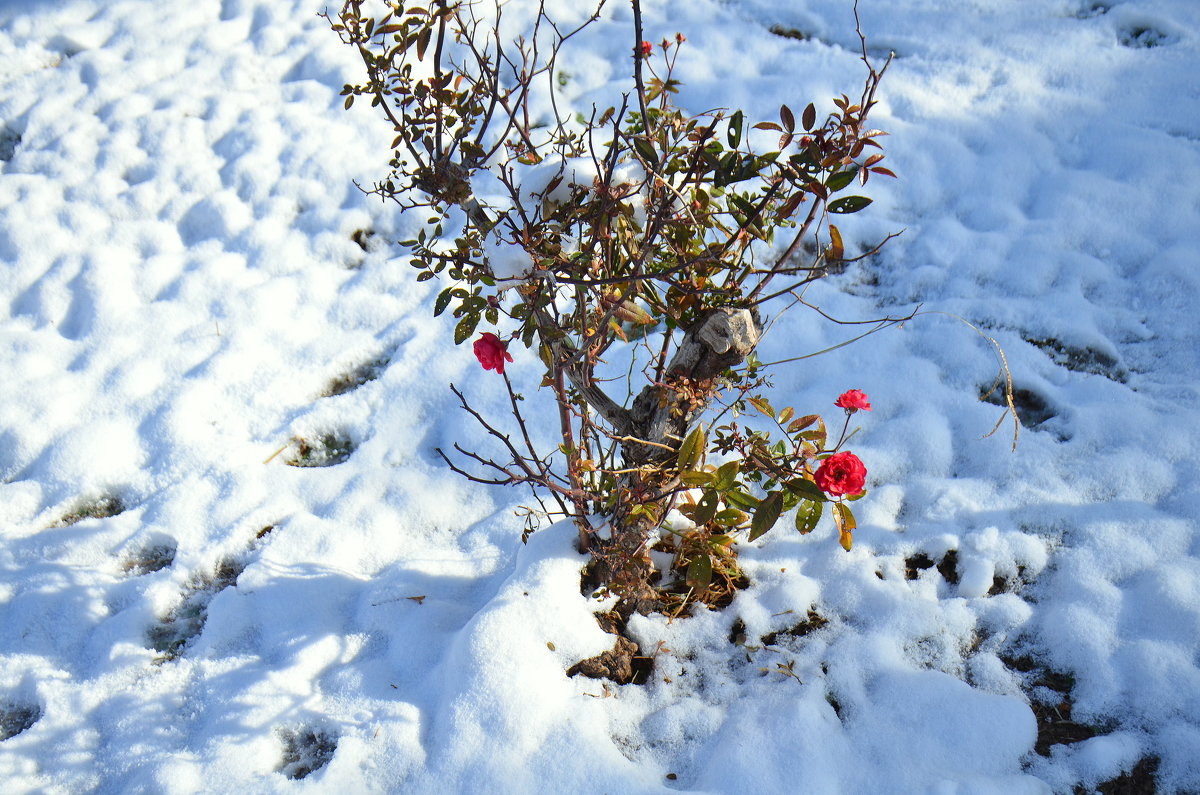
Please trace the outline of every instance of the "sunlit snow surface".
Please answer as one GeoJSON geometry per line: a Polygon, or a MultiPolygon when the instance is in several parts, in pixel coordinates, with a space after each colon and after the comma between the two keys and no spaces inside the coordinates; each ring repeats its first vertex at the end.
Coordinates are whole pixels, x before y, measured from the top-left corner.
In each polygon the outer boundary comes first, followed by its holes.
{"type": "MultiPolygon", "coordinates": [[[[1004,346],[1030,423],[1013,454],[1009,428],[983,440],[1001,410],[977,399],[998,371],[987,341],[946,314],[928,314],[825,356],[776,369],[772,400],[834,415],[836,394],[862,388],[874,404],[854,445],[871,472],[852,553],[841,551],[831,525],[803,538],[781,526],[741,555],[752,584],[729,608],[688,619],[641,618],[632,626],[644,649],[660,648],[653,682],[619,687],[564,676],[569,664],[612,645],[589,616],[569,527],[546,529],[521,546],[516,492],[473,486],[448,472],[432,448],[485,443],[447,389],[452,381],[491,417],[507,411],[502,387],[430,312],[434,294],[392,245],[424,223],[358,192],[385,168],[390,131],[364,105],[343,113],[339,91],[359,64],[316,15],[323,5],[295,0],[0,0],[0,790],[15,792],[1037,792],[1092,788],[1154,758],[1162,791],[1200,791],[1200,421],[1197,292],[1200,285],[1200,7],[1190,0],[862,1],[872,55],[896,51],[875,115],[899,181],[871,180],[875,206],[842,224],[849,249],[904,230],[881,254],[808,292],[828,314],[856,321],[923,308],[966,317],[1004,346]],[[1085,736],[1035,752],[1039,713],[1065,706],[1085,736]],[[787,635],[813,609],[829,623],[805,636],[787,635]]],[[[679,71],[689,108],[741,107],[756,120],[861,87],[851,5],[841,0],[646,0],[647,38],[687,34],[679,71]]],[[[567,56],[565,98],[579,108],[613,105],[629,69],[631,11],[618,1],[567,56]]],[[[759,354],[765,362],[822,349],[857,333],[795,308],[777,321],[759,354]]],[[[546,411],[536,356],[521,349],[508,369],[537,411],[546,411]]],[[[517,25],[531,5],[519,0],[507,15],[517,25]]]]}

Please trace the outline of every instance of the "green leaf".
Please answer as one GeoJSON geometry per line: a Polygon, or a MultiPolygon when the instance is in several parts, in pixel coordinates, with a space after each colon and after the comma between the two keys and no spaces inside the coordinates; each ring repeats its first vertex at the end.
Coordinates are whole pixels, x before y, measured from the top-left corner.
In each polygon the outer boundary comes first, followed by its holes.
{"type": "Polygon", "coordinates": [[[730,147],[736,149],[739,145],[742,137],[743,117],[743,111],[737,110],[730,119],[727,136],[730,147]]]}
{"type": "Polygon", "coordinates": [[[734,485],[740,470],[740,461],[734,460],[726,463],[717,469],[715,477],[714,488],[720,492],[725,492],[730,490],[734,485]]]}
{"type": "Polygon", "coordinates": [[[794,409],[789,406],[781,410],[778,414],[777,421],[782,425],[786,424],[794,415],[794,409]]]}
{"type": "Polygon", "coordinates": [[[848,214],[858,212],[871,204],[873,200],[867,197],[861,196],[848,196],[829,203],[828,208],[829,212],[839,214],[848,214]]]}
{"type": "MultiPolygon", "coordinates": [[[[824,183],[828,190],[832,193],[842,190],[850,184],[858,174],[858,168],[854,167],[844,171],[838,172],[831,175],[824,183]]],[[[837,212],[831,206],[831,212],[837,212]]],[[[867,203],[871,202],[868,198],[867,203]]]]}
{"type": "Polygon", "coordinates": [[[745,522],[750,517],[744,512],[735,508],[726,508],[715,515],[714,520],[717,524],[723,527],[731,527],[739,525],[745,522]]]}
{"type": "Polygon", "coordinates": [[[434,311],[434,317],[439,316],[448,306],[453,296],[452,296],[451,292],[453,288],[445,288],[438,296],[435,302],[434,311]]]}
{"type": "Polygon", "coordinates": [[[688,567],[686,578],[686,584],[690,587],[701,591],[706,590],[711,582],[712,574],[712,563],[709,555],[705,553],[692,560],[688,567]]]}
{"type": "Polygon", "coordinates": [[[654,164],[658,162],[658,157],[649,139],[642,137],[635,137],[633,143],[634,147],[637,152],[643,159],[649,163],[654,164]]]}
{"type": "Polygon", "coordinates": [[[828,499],[824,494],[816,485],[813,481],[802,478],[798,478],[784,483],[785,488],[804,499],[819,502],[823,502],[828,499]]]}
{"type": "Polygon", "coordinates": [[[727,503],[746,510],[755,510],[762,501],[748,494],[743,491],[734,489],[726,492],[724,496],[727,503]]]}
{"type": "Polygon", "coordinates": [[[714,477],[712,473],[700,471],[686,471],[680,474],[680,481],[685,485],[691,487],[697,487],[706,486],[713,482],[714,477]]]}
{"type": "Polygon", "coordinates": [[[809,500],[804,500],[797,507],[795,519],[795,525],[797,530],[802,534],[808,534],[814,530],[822,515],[823,509],[823,503],[809,500]]]}
{"type": "Polygon", "coordinates": [[[454,344],[460,344],[471,336],[474,332],[480,320],[480,316],[476,313],[469,313],[462,318],[457,325],[454,334],[454,344]]]}
{"type": "Polygon", "coordinates": [[[690,432],[681,445],[678,457],[678,467],[680,471],[693,470],[698,465],[707,446],[705,425],[701,424],[690,432]]]}
{"type": "Polygon", "coordinates": [[[773,527],[779,519],[783,504],[783,492],[775,491],[767,495],[753,515],[749,540],[753,541],[760,537],[773,527]]]}
{"type": "Polygon", "coordinates": [[[718,506],[719,496],[717,492],[708,489],[697,504],[692,513],[692,519],[698,525],[704,525],[711,521],[715,515],[718,506]]]}
{"type": "Polygon", "coordinates": [[[766,399],[757,396],[748,398],[748,402],[765,415],[773,419],[774,419],[776,415],[774,409],[766,399]]]}

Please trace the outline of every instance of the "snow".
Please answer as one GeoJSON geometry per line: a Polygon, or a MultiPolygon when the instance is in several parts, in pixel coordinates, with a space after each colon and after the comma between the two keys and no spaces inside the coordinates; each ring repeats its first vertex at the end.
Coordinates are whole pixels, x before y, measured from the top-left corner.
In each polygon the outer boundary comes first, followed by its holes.
{"type": "MultiPolygon", "coordinates": [[[[567,666],[612,645],[590,616],[603,605],[580,594],[572,528],[551,526],[521,545],[520,494],[471,484],[448,472],[433,448],[486,444],[447,388],[452,381],[488,416],[504,417],[508,397],[431,309],[435,294],[393,247],[423,223],[357,191],[384,171],[390,134],[364,103],[344,113],[339,92],[358,66],[306,0],[67,0],[59,4],[0,0],[0,727],[0,776],[5,792],[1033,792],[1094,788],[1153,756],[1162,792],[1200,792],[1200,365],[1196,313],[1200,249],[1200,8],[1187,0],[862,1],[860,10],[873,56],[896,50],[875,113],[897,181],[871,180],[872,208],[839,224],[850,250],[904,229],[881,253],[812,288],[807,297],[835,317],[857,320],[923,309],[915,319],[820,357],[775,368],[772,403],[828,413],[840,391],[859,387],[873,402],[854,447],[870,471],[853,552],[843,553],[828,519],[809,537],[780,528],[741,550],[750,585],[728,608],[686,618],[638,617],[630,629],[657,661],[650,683],[619,686],[564,676],[567,666]],[[996,405],[976,400],[999,368],[990,343],[951,315],[967,319],[1004,347],[1029,421],[1013,454],[996,405]],[[1038,753],[1036,715],[1064,702],[1093,736],[1038,753]],[[788,634],[812,609],[829,622],[805,634],[788,634]],[[188,628],[175,654],[157,648],[188,628]],[[306,455],[334,466],[285,465],[306,455]]],[[[644,5],[647,39],[687,35],[677,69],[690,108],[740,107],[757,120],[850,90],[862,79],[852,12],[845,0],[655,0],[644,5]]],[[[618,2],[577,42],[562,99],[580,109],[613,104],[628,71],[630,7],[618,2]]],[[[829,348],[858,333],[796,307],[780,316],[759,351],[768,362],[829,348]]],[[[541,412],[536,356],[515,346],[509,374],[541,412]]],[[[532,6],[521,0],[505,16],[516,25],[532,6]]]]}

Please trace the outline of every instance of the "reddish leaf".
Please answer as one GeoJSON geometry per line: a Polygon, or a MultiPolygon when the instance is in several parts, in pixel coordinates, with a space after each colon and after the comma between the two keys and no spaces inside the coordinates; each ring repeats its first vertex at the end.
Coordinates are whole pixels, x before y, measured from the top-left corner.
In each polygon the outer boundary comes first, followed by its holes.
{"type": "Polygon", "coordinates": [[[790,132],[795,129],[795,120],[791,109],[786,105],[781,106],[780,114],[781,120],[785,129],[790,132]]]}
{"type": "Polygon", "coordinates": [[[774,419],[776,415],[774,410],[770,403],[765,399],[760,397],[748,397],[748,402],[765,415],[773,419],[774,419]]]}
{"type": "Polygon", "coordinates": [[[805,194],[797,192],[790,197],[778,210],[777,216],[781,221],[791,217],[799,206],[804,200],[805,194]]]}
{"type": "Polygon", "coordinates": [[[811,131],[815,125],[816,117],[816,110],[814,104],[810,103],[803,112],[802,117],[802,122],[803,126],[806,131],[811,131]]]}
{"type": "Polygon", "coordinates": [[[418,60],[423,60],[426,51],[431,39],[432,28],[424,28],[419,35],[417,43],[417,56],[418,60]]]}

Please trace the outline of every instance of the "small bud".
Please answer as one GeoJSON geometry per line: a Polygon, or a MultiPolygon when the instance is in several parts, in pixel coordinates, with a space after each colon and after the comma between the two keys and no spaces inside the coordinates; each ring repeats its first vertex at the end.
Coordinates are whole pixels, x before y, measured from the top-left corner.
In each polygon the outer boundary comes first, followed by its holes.
{"type": "Polygon", "coordinates": [[[675,41],[676,39],[677,44],[681,44],[686,41],[686,37],[681,33],[677,32],[675,36],[675,41]]]}

